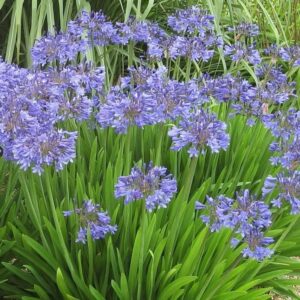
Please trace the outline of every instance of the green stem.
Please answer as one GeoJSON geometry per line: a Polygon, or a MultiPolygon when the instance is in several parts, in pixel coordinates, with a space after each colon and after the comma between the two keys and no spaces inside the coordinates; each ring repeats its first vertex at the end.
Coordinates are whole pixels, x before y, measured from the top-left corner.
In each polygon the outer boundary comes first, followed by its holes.
{"type": "Polygon", "coordinates": [[[146,216],[145,203],[143,199],[142,211],[141,222],[142,234],[141,239],[142,237],[141,243],[141,247],[139,259],[139,263],[138,280],[138,285],[137,300],[142,300],[142,286],[143,270],[144,254],[145,240],[145,236],[146,224],[145,226],[146,216]]]}
{"type": "Polygon", "coordinates": [[[161,162],[161,155],[162,149],[161,149],[163,137],[164,137],[164,129],[162,125],[160,125],[160,129],[158,134],[159,136],[158,144],[156,148],[155,165],[159,165],[161,162]]]}
{"type": "Polygon", "coordinates": [[[189,174],[183,188],[184,188],[184,195],[186,199],[187,200],[188,200],[190,193],[194,177],[197,165],[198,159],[198,157],[193,157],[190,162],[189,167],[189,174]]]}
{"type": "Polygon", "coordinates": [[[186,68],[186,72],[185,77],[187,83],[190,79],[191,69],[191,63],[192,63],[191,59],[188,59],[187,62],[186,68]]]}
{"type": "Polygon", "coordinates": [[[125,170],[125,174],[128,174],[130,170],[131,161],[132,161],[131,144],[131,139],[133,134],[132,133],[133,128],[129,126],[127,134],[124,138],[125,138],[125,170]]]}

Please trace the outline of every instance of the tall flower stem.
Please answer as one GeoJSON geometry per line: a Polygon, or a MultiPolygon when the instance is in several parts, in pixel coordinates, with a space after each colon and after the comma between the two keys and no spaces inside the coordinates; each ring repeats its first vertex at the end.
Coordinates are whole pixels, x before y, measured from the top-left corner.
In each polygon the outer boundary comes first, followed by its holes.
{"type": "Polygon", "coordinates": [[[162,145],[162,143],[164,135],[164,129],[162,124],[160,124],[159,127],[159,131],[158,135],[159,135],[158,143],[156,147],[155,164],[155,165],[159,165],[161,162],[162,145]]]}
{"type": "Polygon", "coordinates": [[[127,134],[124,138],[125,138],[125,170],[124,170],[126,174],[129,173],[130,169],[130,167],[132,159],[131,145],[131,141],[133,134],[133,128],[129,126],[127,134]]]}
{"type": "Polygon", "coordinates": [[[191,63],[192,63],[191,59],[188,59],[187,61],[186,68],[185,79],[187,83],[190,79],[191,71],[191,63]]]}
{"type": "Polygon", "coordinates": [[[145,202],[144,200],[142,205],[141,220],[141,228],[142,232],[141,239],[141,248],[139,258],[139,264],[138,279],[138,283],[137,300],[142,300],[142,285],[143,279],[142,281],[143,275],[143,268],[144,258],[144,254],[145,248],[144,250],[145,244],[146,224],[145,225],[146,217],[146,213],[145,202]]]}
{"type": "Polygon", "coordinates": [[[187,177],[184,183],[184,188],[183,186],[184,192],[184,197],[188,200],[190,193],[194,177],[198,161],[198,157],[194,157],[190,160],[189,167],[189,172],[187,177]]]}

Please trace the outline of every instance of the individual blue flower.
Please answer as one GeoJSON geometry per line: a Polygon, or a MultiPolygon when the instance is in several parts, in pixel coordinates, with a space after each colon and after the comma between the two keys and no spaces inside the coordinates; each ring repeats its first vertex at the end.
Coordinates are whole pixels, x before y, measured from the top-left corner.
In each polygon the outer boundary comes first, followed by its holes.
{"type": "Polygon", "coordinates": [[[203,211],[200,217],[205,224],[209,226],[211,231],[218,231],[224,228],[231,228],[235,235],[231,240],[231,246],[236,247],[239,242],[245,242],[248,246],[242,251],[243,256],[253,258],[257,260],[262,260],[271,255],[273,251],[265,246],[273,242],[273,239],[265,237],[264,238],[263,231],[271,225],[271,212],[268,206],[262,201],[258,201],[254,196],[250,194],[249,190],[244,190],[237,194],[236,200],[229,198],[223,195],[219,195],[216,199],[207,196],[207,200],[205,204],[196,201],[195,209],[203,211]]]}
{"type": "Polygon", "coordinates": [[[168,204],[171,200],[174,195],[177,191],[177,185],[176,181],[171,174],[167,175],[167,169],[164,167],[153,166],[151,162],[147,165],[144,164],[143,169],[136,166],[132,169],[130,175],[126,176],[120,176],[116,185],[115,186],[115,197],[118,198],[125,197],[125,205],[133,201],[144,199],[146,208],[150,212],[157,208],[166,208],[168,204]]]}
{"type": "Polygon", "coordinates": [[[172,139],[172,144],[171,149],[177,151],[178,151],[187,146],[189,147],[190,156],[198,156],[199,152],[207,147],[210,147],[212,152],[219,152],[221,149],[226,150],[229,144],[229,136],[226,130],[226,124],[218,120],[215,115],[207,112],[201,109],[202,110],[194,110],[188,114],[184,115],[180,121],[178,126],[174,125],[169,131],[168,134],[172,139]]]}
{"type": "Polygon", "coordinates": [[[111,220],[107,213],[100,210],[100,205],[94,203],[90,200],[84,200],[82,208],[77,208],[73,210],[63,212],[64,216],[68,217],[73,214],[78,215],[80,226],[77,236],[76,242],[79,242],[85,244],[86,242],[88,229],[90,232],[91,236],[93,240],[97,240],[102,239],[108,234],[114,234],[117,229],[117,225],[111,225],[111,220]]]}
{"type": "Polygon", "coordinates": [[[78,232],[76,241],[77,243],[81,243],[85,244],[86,242],[87,231],[86,228],[83,228],[81,226],[78,232]]]}
{"type": "Polygon", "coordinates": [[[272,114],[267,115],[262,118],[263,124],[264,122],[265,127],[269,129],[274,137],[278,138],[286,143],[286,142],[291,141],[292,136],[300,137],[300,112],[293,108],[288,109],[290,110],[284,111],[278,111],[272,114]]]}
{"type": "Polygon", "coordinates": [[[214,198],[207,196],[206,199],[206,204],[203,204],[197,200],[195,204],[195,209],[198,210],[205,211],[200,216],[203,222],[210,227],[211,232],[218,231],[225,227],[232,227],[230,219],[230,213],[234,200],[230,198],[223,195],[221,195],[214,199],[214,198]]]}
{"type": "Polygon", "coordinates": [[[249,190],[245,190],[237,194],[236,201],[236,206],[232,210],[231,214],[232,218],[231,223],[232,221],[232,227],[239,226],[240,228],[238,231],[244,235],[246,230],[247,232],[247,228],[255,226],[254,227],[259,229],[268,228],[271,224],[271,212],[268,206],[263,201],[259,201],[252,195],[251,195],[249,190]]]}
{"type": "Polygon", "coordinates": [[[271,60],[271,63],[276,63],[280,56],[280,49],[277,44],[273,44],[268,47],[269,48],[264,49],[264,53],[269,56],[270,56],[271,60]]]}

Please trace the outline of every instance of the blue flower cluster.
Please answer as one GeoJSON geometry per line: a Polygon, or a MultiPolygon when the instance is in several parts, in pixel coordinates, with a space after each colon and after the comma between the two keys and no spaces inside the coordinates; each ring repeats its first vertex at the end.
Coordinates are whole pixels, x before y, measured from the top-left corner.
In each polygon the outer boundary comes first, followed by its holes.
{"type": "Polygon", "coordinates": [[[173,143],[171,149],[178,151],[188,145],[190,146],[188,153],[192,156],[199,156],[199,151],[204,150],[204,146],[209,146],[212,152],[218,152],[222,149],[226,150],[229,144],[229,136],[226,132],[226,124],[218,120],[214,114],[206,112],[202,110],[198,110],[189,113],[183,116],[182,120],[180,120],[178,128],[175,124],[168,134],[172,137],[173,143]]]}
{"type": "Polygon", "coordinates": [[[290,205],[292,214],[296,214],[300,213],[300,112],[292,108],[287,111],[283,112],[278,111],[264,119],[265,126],[269,129],[277,141],[271,144],[270,149],[275,154],[271,158],[271,162],[275,165],[280,166],[281,170],[277,175],[267,177],[264,184],[263,193],[265,195],[271,194],[275,189],[277,192],[277,197],[272,200],[273,206],[280,208],[282,205],[282,201],[287,201],[290,205]]]}
{"type": "Polygon", "coordinates": [[[300,213],[300,171],[291,171],[284,173],[279,173],[276,177],[268,176],[265,181],[263,190],[263,194],[266,195],[274,191],[275,188],[279,189],[278,195],[272,202],[274,206],[280,208],[283,200],[287,201],[290,205],[292,214],[296,214],[300,213]]]}
{"type": "Polygon", "coordinates": [[[166,208],[168,204],[171,200],[174,195],[177,191],[177,185],[176,181],[171,174],[167,175],[167,169],[164,167],[153,166],[151,162],[147,165],[144,164],[143,168],[135,167],[132,169],[130,175],[124,176],[119,177],[117,184],[115,186],[115,197],[118,198],[125,197],[125,204],[141,199],[145,200],[145,206],[148,212],[153,211],[156,207],[161,208],[166,208]]]}
{"type": "Polygon", "coordinates": [[[200,95],[200,91],[196,83],[192,81],[185,83],[170,79],[167,74],[167,70],[164,66],[154,70],[143,67],[133,68],[132,66],[129,70],[129,76],[121,78],[119,86],[113,86],[107,94],[105,98],[105,102],[99,104],[99,113],[95,116],[101,127],[114,127],[118,133],[126,133],[129,126],[135,125],[141,127],[165,122],[168,120],[175,120],[181,117],[185,114],[189,114],[192,107],[196,107],[204,102],[200,95]]]}
{"type": "Polygon", "coordinates": [[[25,69],[0,61],[0,143],[4,150],[4,158],[14,161],[24,170],[31,167],[34,172],[41,174],[45,166],[54,164],[57,170],[61,170],[63,166],[75,158],[75,145],[77,133],[61,129],[60,123],[65,120],[73,119],[80,121],[89,119],[93,109],[93,100],[89,95],[93,92],[95,96],[102,93],[104,78],[104,69],[100,67],[94,67],[89,63],[82,63],[76,66],[68,65],[62,65],[58,68],[50,67],[44,69],[36,68],[31,70],[25,69]]]}
{"type": "Polygon", "coordinates": [[[100,212],[100,205],[94,203],[90,200],[84,200],[82,208],[77,208],[72,211],[64,211],[64,216],[67,217],[73,214],[78,215],[79,222],[80,226],[77,237],[76,242],[79,242],[85,244],[86,242],[88,231],[90,232],[91,236],[94,240],[103,239],[108,233],[113,234],[117,231],[117,226],[110,225],[111,221],[110,217],[108,216],[106,212],[100,212]]]}
{"type": "Polygon", "coordinates": [[[201,217],[202,221],[210,227],[211,231],[218,231],[222,228],[229,228],[233,229],[236,235],[231,242],[234,247],[238,245],[239,242],[244,242],[248,245],[242,252],[244,257],[250,257],[258,260],[262,260],[270,256],[273,252],[270,248],[265,247],[273,242],[273,239],[268,237],[264,237],[263,232],[266,229],[271,225],[271,212],[268,206],[262,201],[258,201],[254,196],[250,194],[249,190],[245,190],[237,195],[236,199],[232,199],[222,195],[219,196],[215,199],[208,197],[205,205],[199,202],[196,202],[196,210],[203,210],[206,212],[201,217]]]}
{"type": "Polygon", "coordinates": [[[185,10],[180,10],[168,18],[168,24],[175,34],[169,34],[161,28],[155,22],[137,20],[131,17],[124,23],[119,22],[114,24],[108,20],[102,12],[90,12],[83,11],[74,21],[70,21],[67,27],[67,31],[63,33],[59,33],[41,38],[35,45],[32,51],[33,60],[34,64],[39,64],[43,65],[55,61],[65,62],[74,60],[80,52],[84,51],[91,47],[97,46],[120,45],[125,45],[131,42],[142,42],[147,44],[147,55],[152,59],[159,60],[165,57],[177,58],[181,56],[193,59],[206,61],[213,56],[215,46],[222,46],[223,42],[221,38],[216,36],[214,29],[213,17],[203,10],[195,6],[185,10]]]}
{"type": "MultiPolygon", "coordinates": [[[[158,24],[129,17],[127,21],[114,23],[108,20],[102,12],[83,12],[74,20],[68,23],[66,31],[46,35],[37,41],[32,50],[33,69],[25,69],[0,61],[0,149],[4,149],[4,157],[15,162],[23,169],[32,168],[33,172],[41,174],[45,166],[54,165],[59,171],[76,157],[75,145],[77,133],[64,130],[65,120],[85,121],[95,117],[101,128],[112,127],[119,133],[125,134],[130,126],[142,127],[156,124],[173,123],[168,133],[172,140],[171,149],[177,151],[187,147],[190,156],[197,156],[209,147],[213,153],[228,149],[230,139],[225,124],[209,110],[211,99],[218,103],[226,103],[232,115],[241,114],[247,116],[250,127],[259,119],[271,132],[276,140],[270,148],[274,153],[271,162],[282,167],[282,171],[274,177],[268,177],[263,191],[265,195],[279,189],[279,196],[272,201],[279,208],[286,199],[292,207],[292,213],[299,213],[300,115],[296,109],[280,112],[279,107],[295,97],[295,82],[290,82],[282,67],[288,62],[292,68],[300,66],[300,46],[280,47],[273,45],[261,52],[256,48],[255,37],[260,34],[257,24],[242,23],[228,29],[231,42],[225,45],[221,37],[216,34],[213,17],[196,5],[184,10],[178,10],[167,19],[168,30],[164,30],[158,24]],[[96,46],[103,47],[134,45],[136,43],[142,44],[141,49],[146,49],[139,66],[128,66],[128,72],[115,85],[105,88],[105,67],[94,65],[88,61],[86,52],[96,46]],[[243,62],[253,65],[252,80],[244,78],[242,74],[214,76],[203,74],[199,77],[183,81],[166,66],[172,65],[177,58],[183,58],[188,76],[192,68],[213,58],[218,48],[224,51],[227,60],[233,61],[233,66],[243,62]]],[[[206,205],[196,204],[199,209],[207,209],[210,214],[202,216],[203,221],[211,226],[212,232],[224,227],[232,228],[239,238],[233,239],[233,243],[246,242],[249,246],[243,250],[243,255],[260,260],[271,255],[272,251],[265,247],[273,241],[262,234],[271,224],[271,215],[267,206],[250,195],[247,190],[233,199],[221,195],[215,199],[208,197],[206,205]]],[[[141,168],[134,167],[129,176],[121,176],[115,187],[116,198],[125,197],[125,203],[144,198],[147,211],[151,211],[158,207],[166,207],[177,190],[176,181],[163,167],[154,167],[150,164],[141,168]]],[[[110,218],[90,201],[85,201],[83,207],[64,214],[78,214],[81,223],[77,241],[85,242],[88,229],[94,239],[103,238],[108,232],[113,233],[117,228],[110,225],[110,218]]]]}

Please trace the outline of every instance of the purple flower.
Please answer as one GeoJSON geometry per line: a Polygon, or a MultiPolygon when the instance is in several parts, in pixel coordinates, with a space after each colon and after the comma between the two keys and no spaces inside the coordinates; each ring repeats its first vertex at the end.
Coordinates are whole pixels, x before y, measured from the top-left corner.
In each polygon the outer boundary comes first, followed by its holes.
{"type": "Polygon", "coordinates": [[[251,45],[247,46],[245,44],[238,41],[234,44],[229,46],[227,44],[225,47],[224,54],[230,56],[233,61],[239,61],[243,59],[254,65],[260,64],[261,62],[261,58],[258,50],[256,48],[255,50],[255,45],[251,45]]]}
{"type": "Polygon", "coordinates": [[[64,166],[70,162],[72,162],[76,155],[75,148],[75,144],[77,133],[60,130],[53,130],[46,132],[41,128],[37,128],[23,136],[19,136],[12,147],[13,157],[14,159],[21,168],[25,170],[31,167],[34,173],[41,174],[45,165],[55,165],[56,170],[62,170],[64,166]]]}
{"type": "Polygon", "coordinates": [[[226,132],[226,124],[218,120],[214,114],[207,113],[203,110],[194,110],[188,114],[184,115],[182,119],[179,123],[178,127],[174,125],[172,129],[169,130],[168,134],[172,139],[173,143],[171,149],[176,151],[180,150],[186,146],[190,146],[189,150],[190,156],[198,156],[200,150],[207,146],[211,148],[212,152],[218,152],[222,149],[226,150],[229,144],[229,136],[226,132]]]}
{"type": "Polygon", "coordinates": [[[100,110],[96,117],[101,126],[105,128],[110,126],[116,129],[117,133],[126,133],[129,126],[137,125],[138,127],[142,127],[146,125],[150,125],[156,122],[153,112],[154,111],[155,103],[146,97],[142,91],[137,90],[133,90],[128,93],[118,87],[113,87],[106,97],[106,102],[100,105],[100,110]]]}
{"type": "Polygon", "coordinates": [[[278,189],[278,196],[272,202],[274,206],[280,207],[282,202],[282,201],[286,201],[290,204],[291,208],[291,214],[298,214],[300,211],[300,171],[289,171],[286,173],[279,173],[276,177],[268,176],[264,184],[263,193],[266,195],[278,189]]]}
{"type": "Polygon", "coordinates": [[[228,30],[230,32],[235,32],[237,36],[253,37],[258,35],[259,33],[259,28],[257,24],[249,23],[243,22],[245,23],[241,23],[234,27],[229,27],[228,30]]]}
{"type": "Polygon", "coordinates": [[[177,190],[177,184],[175,179],[171,175],[167,175],[167,169],[163,167],[152,166],[150,162],[148,166],[144,165],[143,168],[134,167],[131,171],[130,176],[123,176],[119,177],[117,184],[115,186],[115,198],[125,197],[125,204],[134,201],[141,199],[145,199],[146,209],[150,212],[154,210],[157,207],[161,208],[161,207],[165,208],[171,200],[177,190]]]}
{"type": "Polygon", "coordinates": [[[75,59],[79,52],[84,51],[86,47],[83,41],[79,38],[67,33],[59,33],[55,35],[48,34],[37,40],[34,46],[31,51],[33,63],[34,66],[43,66],[49,63],[56,62],[61,64],[65,64],[66,62],[71,61],[75,59]]]}
{"type": "Polygon", "coordinates": [[[264,48],[264,52],[265,54],[270,56],[271,58],[271,62],[274,63],[277,61],[280,56],[280,49],[276,44],[272,44],[272,45],[265,49],[264,48]]]}
{"type": "Polygon", "coordinates": [[[257,201],[255,197],[250,194],[249,190],[245,190],[237,195],[236,203],[236,207],[232,211],[232,222],[235,227],[238,223],[240,227],[239,231],[243,234],[249,226],[261,229],[269,227],[271,224],[271,213],[268,206],[262,201],[257,201]]]}
{"type": "Polygon", "coordinates": [[[271,256],[274,252],[274,251],[266,247],[274,241],[273,238],[269,237],[265,237],[263,234],[259,229],[255,228],[252,228],[245,234],[244,239],[248,246],[242,252],[244,257],[249,257],[259,261],[261,261],[271,256]]]}
{"type": "Polygon", "coordinates": [[[85,244],[86,242],[86,238],[87,232],[86,228],[79,227],[81,228],[79,229],[76,241],[77,243],[81,243],[85,244]]]}
{"type": "Polygon", "coordinates": [[[226,74],[226,75],[215,78],[209,78],[205,80],[205,84],[204,91],[205,89],[207,94],[213,97],[220,102],[237,101],[245,103],[251,102],[255,99],[256,91],[254,87],[246,80],[239,76],[235,77],[230,74],[226,74]]]}
{"type": "Polygon", "coordinates": [[[234,200],[223,195],[221,195],[214,199],[207,196],[205,205],[197,201],[196,200],[195,207],[196,210],[203,210],[206,212],[200,216],[200,217],[205,224],[209,226],[212,232],[221,230],[224,227],[232,227],[230,219],[230,211],[233,204],[234,200]]]}
{"type": "Polygon", "coordinates": [[[295,67],[300,66],[300,46],[298,45],[293,45],[291,46],[282,48],[279,50],[279,54],[282,60],[289,62],[291,65],[295,67]]]}
{"type": "Polygon", "coordinates": [[[92,47],[95,46],[105,46],[120,38],[117,33],[117,29],[114,27],[112,23],[108,21],[102,12],[92,12],[90,13],[86,11],[82,11],[79,17],[73,21],[70,21],[68,24],[67,32],[71,35],[79,39],[81,38],[87,41],[88,45],[92,47]]]}
{"type": "Polygon", "coordinates": [[[84,244],[86,243],[87,233],[89,229],[93,240],[103,239],[108,233],[113,234],[117,231],[117,226],[110,225],[111,220],[107,213],[100,211],[100,205],[94,203],[90,200],[84,200],[82,208],[77,208],[73,211],[67,211],[63,212],[65,216],[69,216],[73,213],[79,216],[80,229],[79,229],[77,237],[76,242],[80,242],[84,244]]]}
{"type": "Polygon", "coordinates": [[[283,141],[286,142],[290,141],[292,136],[300,137],[300,112],[292,108],[291,107],[288,111],[284,112],[279,111],[273,114],[266,115],[262,120],[264,124],[271,132],[274,137],[279,138],[283,141]]]}
{"type": "Polygon", "coordinates": [[[169,46],[168,52],[170,57],[174,59],[181,56],[189,58],[196,61],[202,60],[203,61],[207,61],[213,57],[214,51],[213,47],[217,45],[217,39],[211,36],[207,36],[207,38],[193,37],[184,37],[176,36],[171,42],[169,46]]]}
{"type": "Polygon", "coordinates": [[[214,18],[211,14],[210,16],[207,11],[203,10],[196,6],[191,7],[184,10],[178,10],[172,15],[168,17],[168,25],[176,32],[180,33],[197,34],[201,36],[207,32],[213,30],[214,26],[214,18]]]}
{"type": "Polygon", "coordinates": [[[263,201],[259,201],[250,194],[249,190],[245,190],[238,194],[235,200],[222,195],[221,195],[214,199],[207,196],[207,200],[205,205],[199,202],[196,202],[196,210],[204,211],[200,217],[205,224],[209,226],[211,231],[218,231],[224,228],[231,228],[236,236],[231,240],[231,244],[234,248],[239,242],[244,242],[249,246],[243,250],[243,256],[251,257],[257,260],[262,260],[272,254],[271,250],[264,247],[273,242],[273,239],[265,237],[264,238],[263,231],[271,225],[271,212],[268,207],[263,201]]]}

